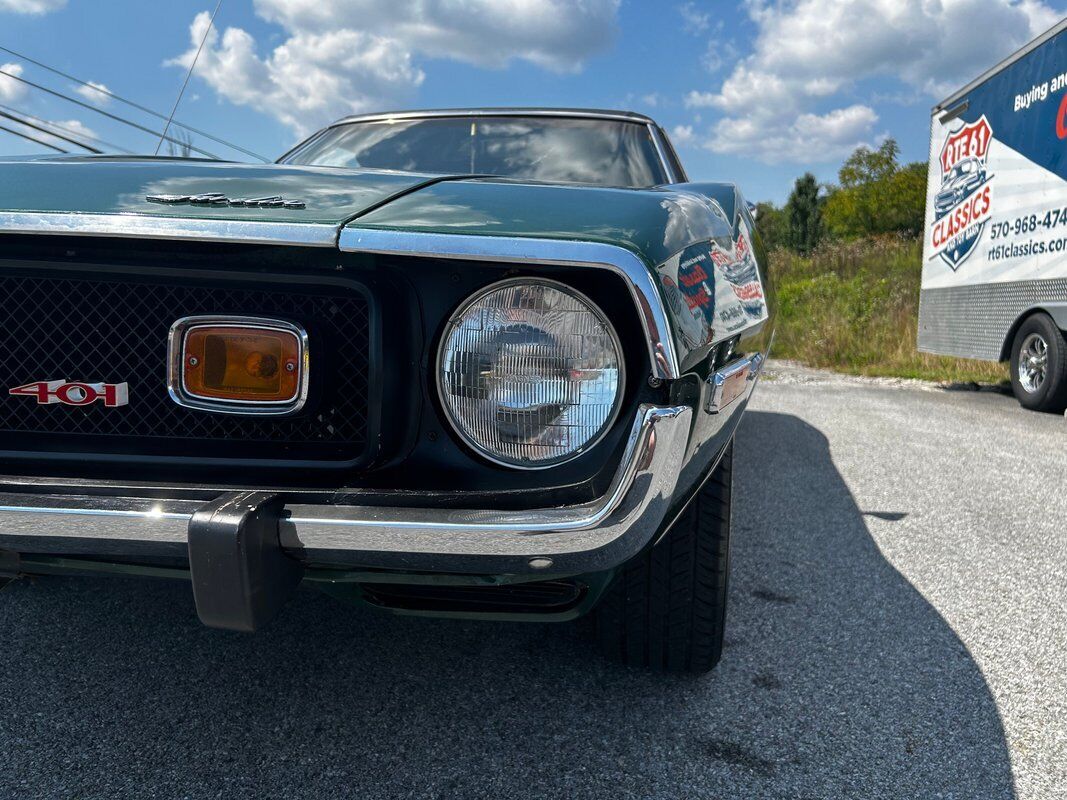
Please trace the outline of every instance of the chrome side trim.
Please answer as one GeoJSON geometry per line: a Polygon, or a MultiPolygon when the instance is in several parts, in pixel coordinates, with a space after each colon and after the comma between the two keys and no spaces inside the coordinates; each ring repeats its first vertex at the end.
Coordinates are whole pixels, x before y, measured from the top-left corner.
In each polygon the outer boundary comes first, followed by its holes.
{"type": "Polygon", "coordinates": [[[335,247],[337,230],[335,225],[312,223],[283,223],[233,220],[160,217],[136,214],[90,214],[47,212],[0,212],[0,234],[27,234],[192,240],[231,243],[248,243],[324,247],[335,247]]]}
{"type": "Polygon", "coordinates": [[[635,253],[620,246],[599,243],[548,239],[427,233],[353,227],[342,228],[338,247],[343,251],[532,264],[559,265],[607,269],[623,278],[637,307],[648,342],[652,376],[661,379],[677,379],[681,373],[667,312],[650,269],[635,253]]]}
{"type": "Polygon", "coordinates": [[[216,413],[245,415],[276,416],[294,414],[305,405],[309,391],[310,356],[307,333],[302,326],[284,320],[268,318],[218,315],[200,315],[180,318],[173,323],[168,334],[167,381],[168,394],[175,403],[184,407],[216,413]],[[260,402],[201,397],[188,390],[185,384],[183,362],[186,335],[192,330],[202,326],[223,326],[256,330],[279,330],[294,335],[298,341],[300,350],[296,396],[289,400],[260,402]]]}

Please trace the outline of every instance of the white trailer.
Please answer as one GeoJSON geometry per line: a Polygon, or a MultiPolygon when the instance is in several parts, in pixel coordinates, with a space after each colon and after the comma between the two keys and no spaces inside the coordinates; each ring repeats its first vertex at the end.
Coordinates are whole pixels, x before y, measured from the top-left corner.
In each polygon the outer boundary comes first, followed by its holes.
{"type": "Polygon", "coordinates": [[[994,361],[1009,361],[1013,390],[1024,407],[1061,412],[1067,405],[1067,185],[1067,19],[1049,31],[932,109],[929,172],[918,340],[919,351],[994,361]]]}

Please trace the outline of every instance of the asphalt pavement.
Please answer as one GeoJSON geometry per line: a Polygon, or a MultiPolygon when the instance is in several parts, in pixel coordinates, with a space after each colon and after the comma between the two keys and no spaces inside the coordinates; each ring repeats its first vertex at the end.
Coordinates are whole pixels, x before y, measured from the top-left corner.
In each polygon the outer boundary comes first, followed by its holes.
{"type": "Polygon", "coordinates": [[[665,676],[617,666],[600,658],[581,623],[546,625],[461,622],[394,617],[348,606],[304,590],[269,629],[253,636],[208,630],[197,623],[188,584],[164,580],[49,578],[16,581],[0,592],[0,798],[62,797],[241,798],[287,797],[924,798],[1067,798],[1067,420],[1023,411],[1009,396],[844,379],[781,367],[761,384],[738,438],[729,626],[723,662],[704,678],[665,676]]]}

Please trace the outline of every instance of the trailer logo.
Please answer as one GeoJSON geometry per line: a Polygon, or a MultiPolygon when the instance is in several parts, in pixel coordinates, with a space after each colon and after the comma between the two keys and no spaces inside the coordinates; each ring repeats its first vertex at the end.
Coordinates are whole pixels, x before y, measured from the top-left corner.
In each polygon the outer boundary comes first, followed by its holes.
{"type": "Polygon", "coordinates": [[[931,235],[932,252],[939,257],[954,271],[971,255],[982,236],[992,209],[992,188],[987,170],[987,155],[992,136],[991,128],[984,114],[977,122],[965,125],[948,135],[939,158],[942,184],[934,199],[935,220],[931,235]]]}

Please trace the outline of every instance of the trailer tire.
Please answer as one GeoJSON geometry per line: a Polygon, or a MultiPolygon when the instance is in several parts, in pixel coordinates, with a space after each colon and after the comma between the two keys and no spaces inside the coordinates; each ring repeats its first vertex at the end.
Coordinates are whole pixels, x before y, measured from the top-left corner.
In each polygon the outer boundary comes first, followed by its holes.
{"type": "Polygon", "coordinates": [[[729,567],[733,444],[729,444],[716,469],[658,542],[623,565],[594,612],[594,623],[601,650],[608,657],[629,665],[667,672],[705,673],[719,662],[723,646],[729,567]]]}
{"type": "Polygon", "coordinates": [[[1025,319],[1018,329],[1013,340],[1010,362],[1010,377],[1014,394],[1024,407],[1032,410],[1058,413],[1067,408],[1067,344],[1062,333],[1048,314],[1038,312],[1025,319]]]}

